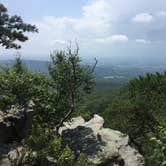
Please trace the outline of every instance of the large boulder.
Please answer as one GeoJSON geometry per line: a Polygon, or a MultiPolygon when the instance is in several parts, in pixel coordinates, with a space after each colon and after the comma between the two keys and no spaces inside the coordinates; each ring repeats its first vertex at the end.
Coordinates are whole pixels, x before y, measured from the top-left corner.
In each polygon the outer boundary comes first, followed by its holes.
{"type": "Polygon", "coordinates": [[[87,122],[86,123],[82,117],[73,118],[70,122],[65,122],[63,127],[59,128],[59,133],[62,137],[63,141],[63,146],[69,145],[75,155],[76,156],[77,156],[82,152],[86,154],[88,158],[89,162],[91,162],[96,165],[100,165],[109,166],[116,164],[118,165],[133,166],[139,166],[144,165],[144,160],[142,155],[138,153],[138,151],[134,148],[129,145],[129,137],[121,132],[106,128],[103,127],[104,122],[103,118],[97,115],[93,115],[95,116],[89,121],[87,122]]]}
{"type": "Polygon", "coordinates": [[[4,112],[1,112],[0,110],[0,144],[5,143],[11,143],[14,141],[19,141],[25,137],[28,129],[30,126],[32,117],[34,112],[33,109],[33,103],[30,103],[28,107],[26,108],[22,108],[14,106],[13,105],[11,109],[4,112]]]}

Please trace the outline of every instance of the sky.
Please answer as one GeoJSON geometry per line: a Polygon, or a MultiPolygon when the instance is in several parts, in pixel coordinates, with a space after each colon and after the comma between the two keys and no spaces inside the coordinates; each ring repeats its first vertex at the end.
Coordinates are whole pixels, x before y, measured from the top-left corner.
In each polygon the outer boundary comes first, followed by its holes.
{"type": "MultiPolygon", "coordinates": [[[[36,25],[39,29],[39,34],[28,34],[29,40],[22,44],[22,48],[19,52],[23,57],[31,59],[38,59],[43,60],[47,59],[52,52],[56,50],[66,49],[66,48],[71,40],[74,44],[75,39],[79,44],[81,57],[90,58],[96,57],[100,59],[109,59],[113,61],[127,61],[132,60],[136,62],[150,61],[162,63],[166,62],[166,0],[27,0],[0,0],[7,7],[10,14],[16,14],[21,16],[25,22],[36,25]]],[[[16,51],[12,49],[10,50],[6,50],[0,47],[0,53],[1,57],[6,57],[6,55],[15,55],[16,51]]]]}

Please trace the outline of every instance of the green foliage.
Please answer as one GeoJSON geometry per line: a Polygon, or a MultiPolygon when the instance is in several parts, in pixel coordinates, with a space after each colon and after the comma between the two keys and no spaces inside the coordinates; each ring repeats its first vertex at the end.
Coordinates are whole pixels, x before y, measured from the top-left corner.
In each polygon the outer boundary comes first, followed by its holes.
{"type": "Polygon", "coordinates": [[[119,130],[125,133],[128,133],[131,126],[130,119],[134,116],[133,113],[134,106],[131,102],[130,100],[120,98],[118,99],[114,99],[114,101],[110,103],[103,113],[104,114],[102,114],[105,119],[105,124],[110,127],[114,129],[119,130]]]}
{"type": "Polygon", "coordinates": [[[74,154],[73,156],[72,152],[68,146],[66,146],[59,158],[58,161],[58,166],[73,166],[74,162],[74,154]]]}
{"type": "Polygon", "coordinates": [[[61,138],[59,137],[53,132],[52,127],[58,124],[62,124],[63,120],[67,120],[76,109],[77,105],[81,101],[82,97],[85,93],[90,93],[93,88],[94,84],[94,80],[91,67],[87,66],[83,66],[80,64],[80,60],[78,56],[78,52],[74,53],[68,54],[64,52],[60,52],[52,56],[52,62],[49,69],[50,71],[50,76],[47,76],[41,73],[36,73],[30,72],[22,62],[20,58],[21,57],[17,57],[10,69],[9,67],[4,67],[0,73],[0,109],[5,110],[13,105],[18,105],[24,107],[26,107],[31,99],[35,104],[33,108],[35,112],[32,127],[29,131],[28,136],[23,140],[23,144],[25,153],[20,156],[18,156],[18,160],[12,162],[30,165],[34,166],[39,165],[43,166],[48,165],[58,165],[67,166],[69,165],[82,166],[82,164],[87,165],[86,157],[81,153],[77,160],[68,146],[66,146],[63,150],[61,144],[61,138]]]}
{"type": "Polygon", "coordinates": [[[58,154],[57,150],[61,149],[60,148],[60,139],[57,139],[55,142],[54,137],[52,132],[50,129],[46,128],[35,122],[33,125],[32,129],[30,130],[30,134],[28,135],[26,139],[23,140],[23,144],[28,154],[28,156],[26,160],[27,163],[31,165],[48,165],[48,161],[47,157],[52,157],[48,155],[50,154],[54,156],[58,154]]]}
{"type": "Polygon", "coordinates": [[[67,146],[63,149],[62,150],[61,141],[61,137],[55,135],[55,133],[51,130],[42,126],[38,125],[40,124],[35,124],[37,125],[34,125],[31,131],[31,134],[25,139],[23,141],[24,148],[26,149],[28,155],[27,156],[24,162],[28,163],[30,165],[37,165],[46,166],[44,165],[53,166],[84,166],[89,165],[89,164],[85,155],[84,154],[80,154],[76,160],[75,155],[74,157],[73,153],[69,147],[67,146]]]}
{"type": "Polygon", "coordinates": [[[155,74],[148,74],[144,77],[140,77],[131,81],[127,86],[128,98],[135,104],[136,108],[134,112],[134,116],[131,119],[130,123],[133,124],[128,131],[130,135],[138,147],[145,157],[146,161],[148,165],[153,165],[155,166],[162,165],[163,162],[165,162],[165,154],[163,150],[162,150],[164,146],[166,146],[164,139],[164,132],[161,132],[160,126],[166,126],[165,120],[166,102],[166,73],[161,74],[157,73],[155,74]],[[157,141],[149,141],[150,137],[156,138],[157,141]]]}
{"type": "Polygon", "coordinates": [[[76,158],[69,147],[62,148],[61,142],[61,138],[55,134],[52,129],[56,126],[57,128],[65,121],[72,116],[81,115],[87,119],[96,113],[104,117],[105,121],[105,126],[114,129],[119,130],[129,135],[131,141],[139,151],[145,158],[146,164],[151,166],[166,165],[166,101],[166,73],[147,74],[146,76],[137,78],[131,81],[124,87],[119,90],[97,90],[93,93],[89,95],[94,86],[93,67],[81,65],[81,62],[78,55],[78,48],[73,51],[69,48],[68,52],[56,52],[51,57],[52,61],[49,67],[49,75],[47,76],[41,73],[34,73],[29,71],[18,56],[11,68],[4,67],[0,74],[0,109],[5,110],[12,105],[17,105],[26,106],[31,99],[35,104],[34,109],[36,113],[33,120],[33,124],[26,139],[22,142],[26,151],[25,156],[20,158],[31,165],[36,165],[79,166],[91,165],[87,163],[86,156],[82,154],[76,158]]]}
{"type": "Polygon", "coordinates": [[[20,58],[18,57],[15,61],[11,69],[7,67],[4,67],[0,73],[0,108],[3,110],[5,110],[7,106],[8,107],[15,104],[16,105],[26,106],[29,102],[31,100],[38,100],[36,99],[41,97],[40,96],[41,91],[47,88],[48,80],[46,76],[42,74],[29,72],[25,65],[22,63],[20,58]]]}
{"type": "Polygon", "coordinates": [[[91,92],[94,86],[94,80],[92,68],[89,66],[83,66],[78,55],[78,49],[72,51],[70,48],[68,52],[58,52],[51,56],[52,60],[50,64],[49,69],[50,74],[49,76],[39,73],[30,72],[22,62],[20,58],[21,57],[17,57],[10,69],[9,67],[4,67],[0,73],[0,109],[5,110],[11,106],[17,104],[22,106],[26,106],[31,99],[35,104],[34,109],[37,113],[35,117],[39,121],[47,126],[52,126],[61,125],[63,121],[68,119],[75,111],[79,103],[84,95],[91,92]]]}
{"type": "Polygon", "coordinates": [[[104,113],[110,102],[112,100],[117,96],[117,91],[108,89],[109,90],[96,90],[90,94],[85,96],[84,97],[82,101],[79,106],[78,112],[74,115],[76,116],[80,114],[87,120],[91,118],[93,114],[100,114],[102,116],[103,112],[104,113]]]}
{"type": "Polygon", "coordinates": [[[41,82],[36,86],[37,90],[32,90],[38,92],[39,92],[35,97],[33,101],[35,102],[35,109],[38,113],[38,120],[45,124],[46,126],[53,127],[57,126],[58,127],[72,115],[76,110],[84,95],[91,92],[94,86],[94,80],[92,68],[89,66],[82,66],[80,59],[78,55],[78,50],[73,51],[69,50],[68,52],[57,52],[50,56],[52,60],[49,67],[49,76],[44,84],[44,88],[40,86],[41,82]]]}
{"type": "Polygon", "coordinates": [[[94,92],[92,95],[86,97],[84,101],[80,106],[79,110],[82,115],[89,118],[96,113],[100,114],[104,118],[105,122],[105,126],[114,129],[119,130],[129,135],[131,142],[136,146],[139,151],[145,158],[147,165],[157,166],[165,163],[165,150],[166,142],[165,138],[166,114],[166,91],[165,87],[166,83],[166,73],[161,74],[157,73],[155,74],[147,74],[147,76],[137,78],[133,80],[128,84],[124,87],[119,90],[102,90],[94,92]],[[150,139],[155,137],[155,141],[150,139]]]}
{"type": "Polygon", "coordinates": [[[80,154],[77,159],[75,166],[92,166],[93,164],[87,162],[87,158],[86,158],[85,154],[81,153],[80,154]]]}
{"type": "Polygon", "coordinates": [[[56,110],[52,110],[52,114],[56,115],[51,117],[56,117],[54,125],[58,123],[59,124],[61,125],[63,121],[67,120],[76,110],[77,107],[81,100],[84,95],[84,94],[89,93],[91,92],[94,86],[93,69],[89,66],[85,66],[81,65],[79,56],[78,55],[78,48],[77,48],[73,51],[69,48],[68,52],[62,52],[62,51],[54,53],[55,54],[51,55],[52,61],[51,65],[49,67],[49,72],[52,79],[51,90],[52,88],[52,95],[51,100],[53,100],[53,104],[55,105],[50,106],[56,110]],[[59,120],[61,121],[56,121],[59,120]]]}
{"type": "Polygon", "coordinates": [[[12,69],[11,69],[14,73],[21,74],[28,72],[28,70],[25,64],[24,65],[21,59],[21,56],[19,55],[17,55],[14,62],[12,66],[12,69]]]}
{"type": "Polygon", "coordinates": [[[12,16],[9,16],[7,9],[4,5],[0,3],[0,45],[4,46],[6,49],[13,48],[18,49],[22,47],[15,42],[17,41],[24,42],[29,39],[28,38],[28,37],[23,34],[26,32],[36,32],[38,31],[36,27],[33,25],[27,24],[23,22],[22,18],[16,15],[12,16]]]}
{"type": "Polygon", "coordinates": [[[166,116],[166,92],[166,72],[162,74],[157,73],[155,74],[147,74],[147,76],[146,77],[142,77],[140,76],[139,78],[135,79],[129,83],[128,88],[130,98],[132,98],[135,102],[138,105],[143,109],[148,111],[149,112],[158,119],[158,121],[162,120],[161,124],[165,125],[164,124],[165,119],[163,119],[163,116],[166,116]]]}
{"type": "Polygon", "coordinates": [[[154,136],[152,137],[150,137],[149,145],[150,143],[150,145],[147,150],[147,153],[149,153],[149,157],[147,163],[149,165],[159,166],[157,165],[165,166],[166,164],[166,129],[162,127],[161,128],[159,133],[159,137],[158,138],[154,136]],[[152,152],[153,150],[153,154],[152,152]]]}

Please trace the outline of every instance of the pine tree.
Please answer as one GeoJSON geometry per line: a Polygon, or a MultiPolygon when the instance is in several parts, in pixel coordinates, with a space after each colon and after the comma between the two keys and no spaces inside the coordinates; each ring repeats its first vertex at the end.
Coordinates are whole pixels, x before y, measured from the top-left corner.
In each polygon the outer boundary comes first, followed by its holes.
{"type": "Polygon", "coordinates": [[[38,32],[38,29],[33,25],[24,23],[21,17],[16,15],[10,16],[7,9],[4,5],[0,3],[0,45],[1,45],[7,49],[12,48],[19,49],[22,47],[15,41],[24,42],[29,39],[28,38],[28,37],[23,34],[26,32],[38,32]]]}

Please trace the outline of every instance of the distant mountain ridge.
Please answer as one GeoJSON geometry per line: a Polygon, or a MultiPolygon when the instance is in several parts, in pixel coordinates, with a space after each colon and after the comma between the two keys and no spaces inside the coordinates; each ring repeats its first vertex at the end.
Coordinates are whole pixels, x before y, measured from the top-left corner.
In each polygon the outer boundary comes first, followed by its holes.
{"type": "MultiPolygon", "coordinates": [[[[48,73],[48,69],[49,61],[45,61],[33,60],[23,60],[23,63],[27,66],[29,70],[33,71],[40,72],[48,73]]],[[[10,67],[11,65],[14,61],[15,60],[0,60],[0,66],[8,66],[10,67]]]]}

